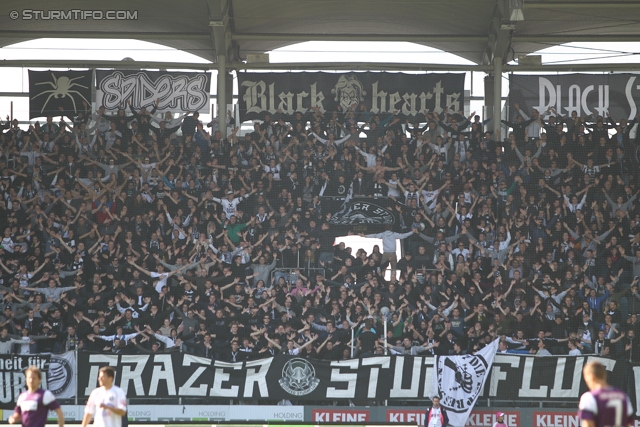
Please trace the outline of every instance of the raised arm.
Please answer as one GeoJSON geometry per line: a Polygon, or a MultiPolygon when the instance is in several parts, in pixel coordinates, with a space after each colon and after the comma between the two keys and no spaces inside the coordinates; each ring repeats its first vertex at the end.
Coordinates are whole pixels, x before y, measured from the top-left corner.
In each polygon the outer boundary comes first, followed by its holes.
{"type": "Polygon", "coordinates": [[[149,276],[151,276],[151,272],[139,266],[132,261],[130,261],[130,265],[131,265],[143,273],[144,273],[149,276]]]}

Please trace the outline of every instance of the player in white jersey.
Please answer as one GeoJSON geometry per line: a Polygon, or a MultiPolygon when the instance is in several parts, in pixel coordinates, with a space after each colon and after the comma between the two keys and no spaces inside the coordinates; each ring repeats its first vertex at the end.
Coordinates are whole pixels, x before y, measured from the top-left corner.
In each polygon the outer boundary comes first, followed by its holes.
{"type": "Polygon", "coordinates": [[[98,379],[100,387],[93,390],[88,400],[82,422],[82,427],[87,427],[93,417],[93,425],[99,427],[122,427],[122,418],[127,415],[127,399],[123,390],[117,386],[113,384],[115,375],[114,369],[108,365],[100,369],[98,379]]]}

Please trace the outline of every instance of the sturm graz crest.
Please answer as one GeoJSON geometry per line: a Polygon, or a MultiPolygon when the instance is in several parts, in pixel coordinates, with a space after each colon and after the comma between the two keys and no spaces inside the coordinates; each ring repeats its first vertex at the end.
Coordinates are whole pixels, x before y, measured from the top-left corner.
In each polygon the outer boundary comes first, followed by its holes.
{"type": "Polygon", "coordinates": [[[441,398],[441,403],[448,409],[454,412],[464,413],[475,404],[476,399],[481,392],[484,381],[488,368],[488,364],[484,357],[477,355],[461,355],[463,356],[443,357],[438,357],[437,364],[437,375],[440,380],[438,384],[438,393],[441,398]]]}
{"type": "Polygon", "coordinates": [[[47,374],[47,387],[56,397],[65,391],[73,379],[73,368],[67,359],[53,355],[50,360],[49,367],[47,374]]]}
{"type": "Polygon", "coordinates": [[[307,360],[299,358],[294,358],[287,361],[283,368],[282,377],[279,381],[281,388],[288,393],[295,396],[301,396],[306,395],[314,391],[321,381],[315,377],[315,370],[312,364],[307,361],[307,360]]]}

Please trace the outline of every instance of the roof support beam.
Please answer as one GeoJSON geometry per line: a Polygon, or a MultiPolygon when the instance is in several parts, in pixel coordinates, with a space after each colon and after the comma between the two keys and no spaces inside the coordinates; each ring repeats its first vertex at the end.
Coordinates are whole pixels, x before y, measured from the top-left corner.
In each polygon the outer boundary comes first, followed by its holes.
{"type": "Polygon", "coordinates": [[[548,2],[540,2],[524,1],[524,9],[542,9],[565,10],[568,12],[572,11],[578,8],[582,10],[587,9],[602,9],[600,8],[613,9],[630,8],[635,9],[640,8],[640,4],[636,1],[631,2],[617,1],[600,2],[596,3],[586,2],[558,2],[554,3],[548,2]]]}
{"type": "MultiPolygon", "coordinates": [[[[244,33],[227,36],[234,41],[272,41],[293,42],[316,41],[344,41],[403,42],[426,43],[467,42],[483,42],[487,40],[487,36],[473,35],[400,35],[352,34],[337,35],[323,34],[272,34],[244,33]]],[[[0,38],[27,39],[50,38],[76,38],[109,39],[171,40],[208,40],[212,37],[209,32],[96,32],[74,31],[63,32],[49,31],[6,31],[0,30],[0,38]]],[[[640,34],[587,34],[529,35],[516,33],[515,37],[518,42],[545,43],[596,42],[623,42],[640,40],[640,34]]]]}
{"type": "Polygon", "coordinates": [[[277,63],[257,64],[238,62],[228,64],[228,67],[237,70],[330,70],[363,71],[371,70],[378,71],[419,71],[430,72],[434,71],[447,72],[479,71],[479,72],[492,70],[492,66],[472,65],[442,64],[380,63],[359,62],[319,63],[308,62],[296,63],[277,63]]]}
{"type": "Polygon", "coordinates": [[[214,63],[192,63],[170,62],[136,61],[116,61],[94,60],[0,60],[0,67],[35,68],[93,68],[116,69],[158,69],[201,70],[209,70],[217,68],[214,63]]]}
{"type": "Polygon", "coordinates": [[[273,34],[251,33],[237,33],[231,35],[231,39],[235,41],[270,41],[293,42],[318,41],[363,41],[386,42],[406,42],[423,43],[446,42],[471,42],[486,41],[486,36],[480,35],[395,35],[373,34],[273,34]]]}
{"type": "Polygon", "coordinates": [[[10,31],[2,30],[0,33],[0,38],[25,39],[54,38],[78,38],[101,39],[132,39],[155,40],[201,40],[209,38],[209,34],[200,32],[137,32],[133,31],[129,32],[115,32],[71,31],[10,31]]]}
{"type": "MultiPolygon", "coordinates": [[[[218,116],[222,123],[226,115],[227,97],[226,91],[227,61],[232,52],[231,47],[230,31],[229,16],[229,2],[226,0],[206,0],[209,14],[211,38],[215,53],[217,65],[217,92],[218,96],[216,100],[218,108],[218,116]]],[[[227,136],[227,126],[220,126],[220,131],[223,138],[227,136]]]]}
{"type": "MultiPolygon", "coordinates": [[[[311,62],[293,63],[248,64],[241,62],[226,63],[228,70],[318,70],[365,71],[369,70],[392,71],[454,72],[474,71],[479,72],[493,72],[493,66],[487,65],[431,64],[420,64],[349,62],[315,63],[311,62]]],[[[201,70],[206,71],[219,69],[216,63],[153,62],[149,61],[59,60],[0,60],[0,67],[33,68],[66,68],[137,69],[201,70]]],[[[595,73],[606,72],[640,72],[640,63],[613,63],[611,64],[568,64],[542,65],[538,66],[506,65],[502,66],[502,72],[591,72],[595,73]]]]}
{"type": "Polygon", "coordinates": [[[504,72],[568,72],[603,73],[640,71],[640,63],[623,63],[619,64],[613,63],[611,64],[560,64],[523,66],[517,65],[506,65],[502,68],[504,72]]]}
{"type": "Polygon", "coordinates": [[[226,39],[226,35],[228,28],[228,16],[225,12],[223,2],[220,0],[206,0],[207,7],[209,12],[210,28],[210,36],[213,47],[217,56],[220,55],[227,56],[229,44],[226,39]]]}
{"type": "Polygon", "coordinates": [[[640,34],[610,35],[599,34],[587,35],[583,34],[577,35],[564,34],[554,35],[525,35],[516,33],[515,40],[518,43],[528,42],[535,43],[550,43],[559,44],[577,42],[634,42],[640,40],[640,34]]]}
{"type": "Polygon", "coordinates": [[[493,64],[494,57],[499,57],[506,62],[507,57],[506,53],[511,37],[512,32],[515,28],[514,23],[511,23],[507,17],[509,14],[509,5],[508,0],[498,0],[494,7],[494,13],[484,54],[483,64],[493,64]]]}

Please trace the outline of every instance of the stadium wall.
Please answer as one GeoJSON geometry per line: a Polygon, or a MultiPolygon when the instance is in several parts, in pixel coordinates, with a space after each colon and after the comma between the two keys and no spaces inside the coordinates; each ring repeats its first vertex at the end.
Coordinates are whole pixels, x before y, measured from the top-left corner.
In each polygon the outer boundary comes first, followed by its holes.
{"type": "MultiPolygon", "coordinates": [[[[407,425],[420,426],[424,425],[424,408],[416,407],[382,407],[291,406],[233,405],[132,405],[129,409],[129,423],[137,423],[161,425],[196,423],[200,425],[216,426],[223,423],[235,423],[234,425],[245,427],[259,427],[271,424],[283,424],[310,427],[322,424],[343,425],[353,427],[372,425],[407,425]]],[[[505,421],[508,427],[581,427],[577,414],[577,408],[565,409],[525,408],[494,408],[473,411],[465,427],[493,427],[496,411],[505,412],[505,421]]],[[[67,423],[79,423],[83,417],[84,405],[64,405],[63,409],[67,423]]],[[[12,411],[0,411],[2,421],[6,421],[12,411]]],[[[636,420],[632,427],[640,427],[640,421],[636,420]]]]}

